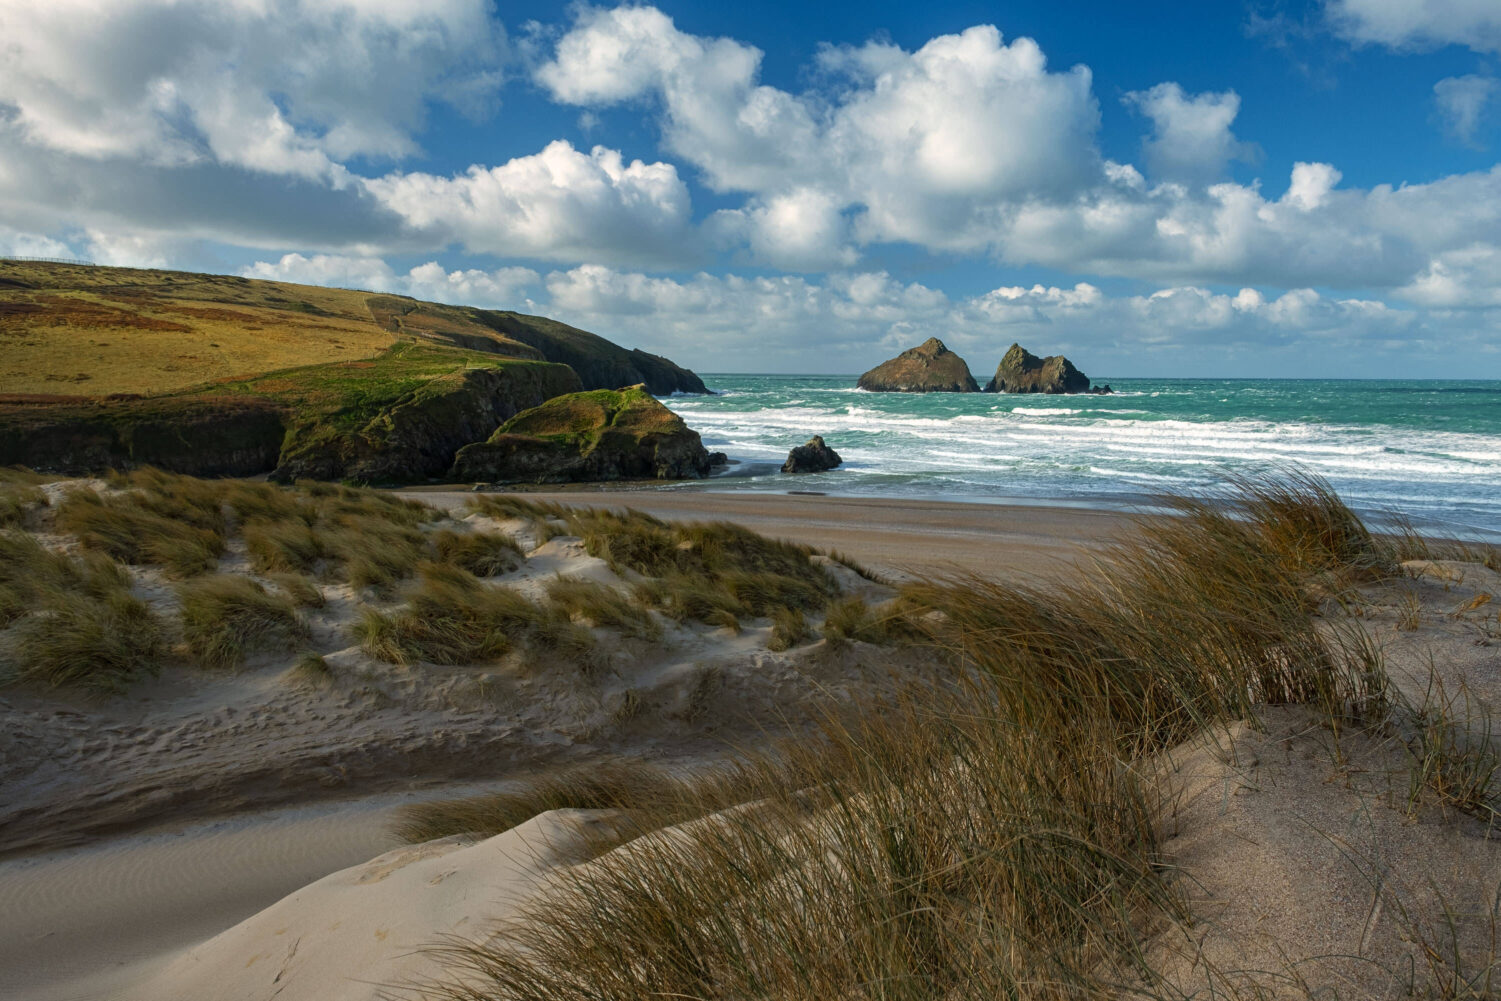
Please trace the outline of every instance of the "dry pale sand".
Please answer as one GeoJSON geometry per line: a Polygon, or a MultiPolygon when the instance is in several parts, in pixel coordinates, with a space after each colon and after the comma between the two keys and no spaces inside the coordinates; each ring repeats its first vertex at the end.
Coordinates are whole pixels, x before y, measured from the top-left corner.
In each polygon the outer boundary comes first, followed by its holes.
{"type": "MultiPolygon", "coordinates": [[[[598,683],[550,668],[402,669],[370,661],[340,638],[351,604],[334,600],[316,631],[335,672],[326,686],[296,681],[282,658],[257,661],[232,677],[171,677],[105,706],[7,695],[0,702],[0,846],[13,854],[0,863],[0,997],[26,999],[364,1001],[436,969],[420,947],[450,933],[466,935],[530,902],[572,858],[579,833],[612,822],[609,813],[552,812],[493,839],[393,848],[384,831],[394,805],[471,775],[504,778],[551,764],[622,752],[676,760],[717,753],[729,742],[752,740],[792,710],[847,695],[917,666],[864,650],[859,658],[832,656],[818,644],[778,654],[765,650],[767,628],[753,622],[742,634],[685,626],[655,648],[622,646],[598,683]],[[98,840],[100,833],[166,820],[148,831],[98,840]],[[84,847],[37,849],[91,837],[84,847]]],[[[1297,978],[1347,997],[1398,996],[1424,968],[1424,945],[1453,947],[1479,965],[1497,945],[1493,906],[1501,881],[1501,845],[1478,820],[1445,810],[1426,795],[1413,799],[1401,734],[1334,739],[1296,712],[1275,710],[1260,730],[1241,726],[1147,764],[1162,793],[1165,846],[1194,904],[1194,925],[1159,942],[1157,960],[1188,991],[1258,976],[1276,993],[1299,994],[1297,978]]],[[[1118,514],[798,496],[652,493],[558,496],[559,501],[631,506],[661,516],[736,520],[769,534],[836,548],[881,570],[994,572],[1066,570],[1128,524],[1118,514]]],[[[1434,663],[1450,695],[1473,694],[1457,711],[1487,723],[1501,688],[1500,577],[1475,565],[1412,565],[1410,580],[1370,590],[1351,621],[1385,649],[1399,686],[1419,699],[1434,663]]],[[[616,579],[573,540],[559,537],[530,550],[527,566],[503,582],[527,590],[558,573],[616,579]]],[[[428,501],[456,509],[466,494],[427,493],[428,501]]]]}

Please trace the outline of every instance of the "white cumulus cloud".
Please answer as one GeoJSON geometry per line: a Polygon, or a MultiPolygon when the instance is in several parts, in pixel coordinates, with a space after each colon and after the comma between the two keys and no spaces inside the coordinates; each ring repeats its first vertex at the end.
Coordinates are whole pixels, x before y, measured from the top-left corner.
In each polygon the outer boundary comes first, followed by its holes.
{"type": "Polygon", "coordinates": [[[14,128],[32,144],[78,156],[139,158],[163,166],[208,160],[261,171],[332,178],[340,161],[354,155],[398,157],[412,153],[428,102],[439,100],[473,109],[494,98],[506,44],[485,0],[49,0],[5,0],[0,5],[0,33],[6,56],[0,60],[0,106],[9,107],[14,128]]]}
{"type": "Polygon", "coordinates": [[[1164,82],[1144,91],[1129,92],[1124,97],[1125,103],[1138,109],[1153,122],[1153,134],[1143,142],[1143,153],[1149,169],[1158,179],[1205,183],[1220,179],[1230,160],[1249,156],[1250,149],[1231,132],[1231,126],[1240,109],[1240,97],[1233,91],[1187,95],[1178,83],[1164,82]]]}
{"type": "Polygon", "coordinates": [[[759,258],[770,259],[774,246],[791,244],[790,260],[806,253],[798,245],[830,249],[828,212],[802,212],[806,227],[778,208],[800,199],[805,209],[810,192],[837,193],[842,207],[855,209],[854,226],[862,241],[908,241],[955,250],[984,248],[996,205],[1008,200],[1070,193],[1090,181],[1099,167],[1094,138],[1099,116],[1087,67],[1052,73],[1038,44],[1025,37],[1006,42],[996,28],[983,25],[933,39],[912,53],[884,44],[824,50],[820,67],[837,82],[830,99],[791,93],[758,83],[761,52],[735,41],[690,36],[654,7],[585,9],[536,76],[557,100],[578,104],[608,104],[650,97],[661,102],[664,146],[699,169],[712,189],[753,193],[759,200],[743,222],[759,258]],[[788,226],[822,232],[794,234],[788,226]]]}
{"type": "Polygon", "coordinates": [[[476,269],[448,270],[436,262],[426,262],[400,274],[381,258],[289,253],[273,262],[257,262],[241,271],[245,277],[401,294],[435,302],[505,309],[526,306],[525,289],[538,285],[540,277],[534,270],[521,267],[507,267],[488,272],[476,269]]]}
{"type": "Polygon", "coordinates": [[[689,191],[671,163],[626,162],[618,151],[597,146],[587,154],[558,139],[537,154],[519,157],[495,167],[473,166],[463,174],[447,177],[424,173],[395,173],[365,182],[364,187],[429,246],[458,242],[472,252],[552,259],[631,260],[639,264],[679,261],[693,254],[689,191]]]}
{"type": "Polygon", "coordinates": [[[1327,14],[1336,29],[1347,38],[1358,43],[1379,44],[1395,48],[1425,48],[1448,44],[1462,45],[1483,52],[1501,52],[1501,6],[1493,0],[1327,0],[1327,14]]]}

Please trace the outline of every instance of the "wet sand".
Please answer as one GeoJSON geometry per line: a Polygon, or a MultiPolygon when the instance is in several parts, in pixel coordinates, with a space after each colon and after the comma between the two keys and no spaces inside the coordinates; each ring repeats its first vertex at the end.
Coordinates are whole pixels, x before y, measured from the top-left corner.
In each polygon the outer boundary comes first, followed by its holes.
{"type": "MultiPolygon", "coordinates": [[[[898,580],[917,574],[971,573],[986,576],[1010,576],[1016,573],[1046,575],[1075,568],[1090,552],[1131,529],[1131,517],[1120,512],[1059,506],[988,504],[792,493],[635,490],[525,492],[525,499],[595,507],[630,507],[667,520],[728,520],[762,534],[831,549],[898,580]]],[[[424,489],[411,492],[432,504],[450,510],[461,508],[474,493],[424,489]]]]}

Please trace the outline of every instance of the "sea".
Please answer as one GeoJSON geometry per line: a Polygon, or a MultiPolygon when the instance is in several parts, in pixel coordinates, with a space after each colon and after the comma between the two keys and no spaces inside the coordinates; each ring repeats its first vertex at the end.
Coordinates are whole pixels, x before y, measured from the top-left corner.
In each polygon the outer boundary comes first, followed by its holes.
{"type": "Polygon", "coordinates": [[[725,452],[733,462],[723,473],[690,489],[817,492],[832,494],[1133,509],[1154,506],[1164,494],[1207,494],[1236,474],[1260,475],[1296,468],[1324,477],[1357,512],[1380,525],[1398,511],[1424,532],[1501,542],[1501,381],[1105,379],[1116,391],[1109,395],[906,394],[858,391],[855,376],[710,374],[702,376],[716,396],[675,396],[668,404],[702,435],[706,448],[725,452]],[[820,434],[845,460],[836,472],[792,480],[777,471],[790,448],[820,434]]]}

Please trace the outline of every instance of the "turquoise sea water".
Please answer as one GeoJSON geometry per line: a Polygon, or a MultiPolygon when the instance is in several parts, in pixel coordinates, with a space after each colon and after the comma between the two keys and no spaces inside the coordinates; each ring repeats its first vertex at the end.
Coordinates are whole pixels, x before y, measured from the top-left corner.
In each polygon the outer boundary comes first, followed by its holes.
{"type": "Polygon", "coordinates": [[[1325,476],[1357,510],[1377,516],[1390,509],[1403,510],[1424,528],[1501,539],[1501,381],[1196,380],[1105,379],[1117,392],[1108,396],[871,393],[855,390],[853,376],[705,375],[717,397],[676,397],[669,402],[713,449],[740,462],[705,486],[717,490],[814,490],[832,493],[980,501],[1049,501],[1109,507],[1137,505],[1160,491],[1193,492],[1212,488],[1231,472],[1252,473],[1293,464],[1325,476]],[[792,481],[775,473],[788,449],[820,433],[846,460],[837,472],[792,481]]]}

